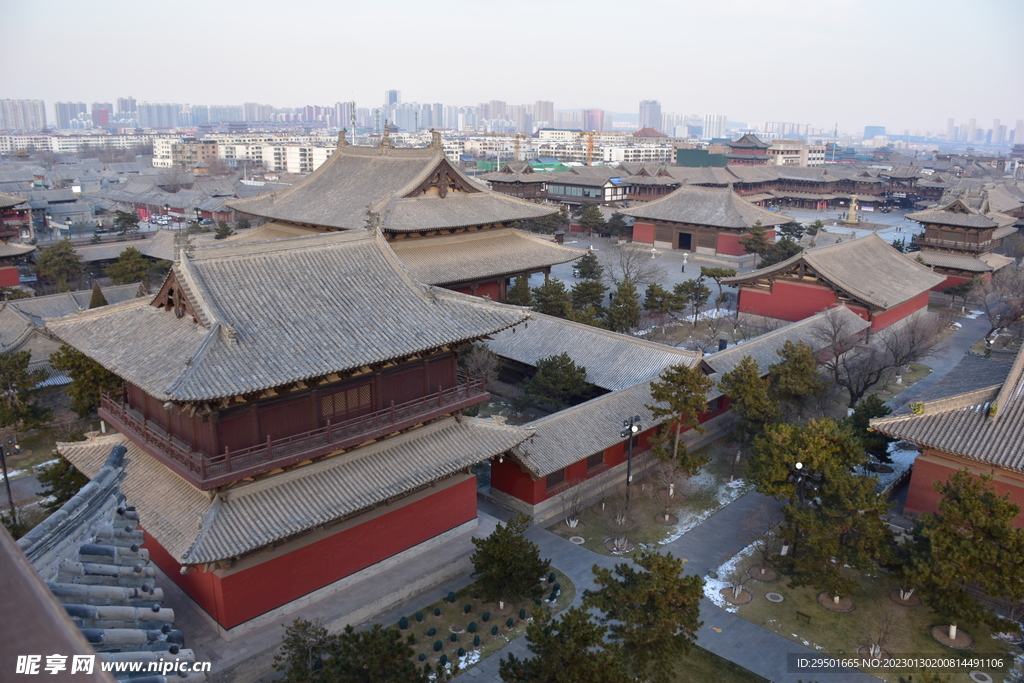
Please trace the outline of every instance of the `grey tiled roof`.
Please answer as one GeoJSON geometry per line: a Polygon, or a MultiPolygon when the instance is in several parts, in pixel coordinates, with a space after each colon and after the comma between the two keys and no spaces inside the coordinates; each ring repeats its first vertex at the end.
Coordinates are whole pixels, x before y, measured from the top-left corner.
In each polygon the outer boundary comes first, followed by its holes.
{"type": "Polygon", "coordinates": [[[512,449],[533,434],[529,428],[501,425],[491,420],[472,418],[447,418],[388,439],[254,482],[240,485],[215,498],[195,488],[120,434],[87,441],[57,444],[61,453],[88,477],[95,475],[113,444],[128,447],[126,473],[121,488],[146,525],[146,530],[180,564],[193,565],[238,557],[320,527],[337,522],[458,473],[475,464],[512,449]]]}
{"type": "MultiPolygon", "coordinates": [[[[91,297],[91,289],[45,296],[20,299],[9,301],[9,305],[32,317],[34,324],[38,327],[43,327],[45,318],[56,318],[79,312],[88,308],[91,297]]],[[[108,303],[112,305],[135,298],[139,288],[138,283],[125,285],[102,287],[101,290],[108,303]]]]}
{"type": "Polygon", "coordinates": [[[702,358],[697,353],[546,315],[534,313],[527,324],[494,335],[487,343],[490,349],[499,356],[535,366],[538,360],[564,352],[577,364],[587,368],[587,382],[605,389],[618,390],[655,378],[668,366],[682,364],[693,366],[702,358]]]}
{"type": "Polygon", "coordinates": [[[983,254],[976,257],[958,254],[934,252],[923,250],[906,254],[907,258],[915,260],[919,254],[927,265],[943,268],[948,268],[978,273],[991,272],[1014,262],[1014,258],[992,253],[983,254]]]}
{"type": "Polygon", "coordinates": [[[549,240],[509,228],[448,236],[398,240],[389,244],[415,279],[427,284],[444,285],[475,280],[489,276],[503,276],[572,261],[583,256],[583,251],[558,245],[549,240]]]}
{"type": "Polygon", "coordinates": [[[20,256],[30,253],[36,250],[35,246],[13,242],[0,241],[0,258],[20,256]]]}
{"type": "Polygon", "coordinates": [[[732,277],[723,279],[724,284],[737,285],[752,282],[759,278],[787,271],[803,262],[810,266],[823,278],[852,297],[876,309],[889,309],[914,297],[943,282],[945,278],[923,265],[909,259],[873,233],[863,238],[842,241],[832,245],[807,249],[775,265],[732,277]]]}
{"type": "Polygon", "coordinates": [[[729,170],[719,167],[668,167],[665,169],[674,179],[694,185],[720,185],[724,186],[737,180],[737,176],[729,170]]]}
{"type": "Polygon", "coordinates": [[[905,214],[907,218],[923,223],[930,223],[963,227],[986,228],[995,228],[997,223],[971,207],[959,199],[957,199],[943,207],[905,214]]]}
{"type": "Polygon", "coordinates": [[[683,186],[664,197],[635,208],[624,210],[623,214],[642,219],[650,219],[717,227],[747,229],[759,221],[765,226],[781,225],[790,222],[793,218],[755,206],[730,189],[688,186],[683,186]]]}
{"type": "Polygon", "coordinates": [[[650,394],[650,382],[644,382],[596,398],[527,424],[536,434],[514,450],[515,459],[537,477],[546,476],[623,441],[621,435],[623,418],[638,415],[645,430],[658,424],[645,405],[653,404],[650,394]]]}
{"type": "Polygon", "coordinates": [[[703,360],[715,370],[714,380],[719,381],[722,375],[731,371],[747,356],[752,357],[758,364],[762,374],[766,374],[770,366],[780,361],[777,351],[783,348],[786,342],[804,342],[816,352],[827,344],[816,337],[816,331],[826,315],[840,316],[837,329],[843,329],[854,335],[869,327],[871,324],[844,306],[840,306],[793,323],[730,347],[725,350],[706,355],[703,360]]]}
{"type": "Polygon", "coordinates": [[[904,413],[873,420],[872,427],[883,433],[931,448],[1011,470],[1024,472],[1024,397],[1024,351],[1020,351],[1012,365],[1006,364],[1007,371],[1002,381],[996,386],[972,390],[923,402],[923,414],[904,413]]]}
{"type": "MultiPolygon", "coordinates": [[[[95,245],[89,244],[76,246],[74,251],[82,257],[82,261],[88,263],[102,261],[116,260],[124,250],[131,247],[136,249],[146,256],[157,259],[174,260],[174,241],[179,232],[168,230],[158,230],[152,237],[138,240],[119,242],[109,242],[95,245]]],[[[207,240],[196,235],[194,239],[207,240]]]]}
{"type": "Polygon", "coordinates": [[[461,172],[448,164],[440,147],[415,148],[367,147],[342,145],[311,175],[289,188],[229,202],[228,206],[240,212],[294,223],[344,229],[362,228],[366,223],[368,207],[379,214],[385,229],[396,231],[428,230],[536,218],[554,213],[552,209],[475,187],[470,191],[450,191],[443,199],[438,196],[406,198],[442,164],[467,184],[471,183],[461,172]]]}
{"type": "Polygon", "coordinates": [[[259,391],[296,381],[389,361],[462,341],[476,339],[520,323],[530,316],[526,310],[419,284],[407,273],[381,235],[359,230],[264,242],[216,244],[200,247],[177,263],[172,270],[203,325],[149,305],[145,299],[48,322],[49,331],[128,381],[162,400],[199,401],[259,391]]]}
{"type": "Polygon", "coordinates": [[[16,206],[24,203],[27,201],[25,197],[15,195],[4,192],[0,192],[0,209],[4,209],[16,206]]]}

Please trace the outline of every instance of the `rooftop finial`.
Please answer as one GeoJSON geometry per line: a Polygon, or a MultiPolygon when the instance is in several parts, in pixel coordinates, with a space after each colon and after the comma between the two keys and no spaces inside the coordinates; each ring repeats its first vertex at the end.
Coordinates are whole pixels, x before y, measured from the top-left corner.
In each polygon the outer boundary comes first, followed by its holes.
{"type": "Polygon", "coordinates": [[[439,132],[431,128],[431,140],[430,147],[434,149],[442,149],[443,147],[440,132],[439,132]]]}
{"type": "Polygon", "coordinates": [[[380,146],[382,154],[387,154],[387,150],[392,148],[392,145],[390,139],[389,125],[387,120],[385,119],[383,131],[380,146]]]}
{"type": "Polygon", "coordinates": [[[339,147],[343,147],[348,145],[347,136],[347,129],[343,128],[339,131],[337,145],[339,147]]]}

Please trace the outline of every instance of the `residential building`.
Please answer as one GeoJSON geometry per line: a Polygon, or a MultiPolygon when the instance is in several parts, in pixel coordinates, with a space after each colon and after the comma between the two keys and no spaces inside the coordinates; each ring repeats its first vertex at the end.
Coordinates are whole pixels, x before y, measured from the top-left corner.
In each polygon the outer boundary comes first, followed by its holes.
{"type": "Polygon", "coordinates": [[[720,114],[705,114],[701,138],[708,140],[725,138],[727,134],[727,119],[726,115],[720,114]]]}
{"type": "Polygon", "coordinates": [[[536,101],[533,107],[534,125],[540,128],[549,128],[555,126],[555,115],[553,102],[549,101],[536,101]]]}
{"type": "Polygon", "coordinates": [[[86,104],[82,102],[75,103],[71,102],[54,102],[56,127],[61,130],[65,130],[81,127],[80,122],[87,114],[86,104]],[[74,124],[78,121],[78,125],[74,124]]]}
{"type": "Polygon", "coordinates": [[[1,99],[0,104],[0,130],[14,130],[31,131],[44,129],[46,125],[45,104],[43,100],[31,100],[1,99]]]}
{"type": "Polygon", "coordinates": [[[605,111],[598,109],[585,109],[581,112],[582,122],[582,129],[586,131],[595,131],[600,132],[605,130],[605,111]]]}
{"type": "Polygon", "coordinates": [[[639,110],[639,129],[649,128],[663,132],[663,122],[660,102],[653,100],[641,100],[639,110]]]}

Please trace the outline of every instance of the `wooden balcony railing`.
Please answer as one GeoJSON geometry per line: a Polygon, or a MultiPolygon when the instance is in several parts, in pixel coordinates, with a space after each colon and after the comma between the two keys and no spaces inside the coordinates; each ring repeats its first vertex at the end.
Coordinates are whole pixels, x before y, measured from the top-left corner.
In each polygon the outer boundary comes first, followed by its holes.
{"type": "Polygon", "coordinates": [[[955,250],[975,252],[985,252],[993,249],[997,246],[997,241],[990,240],[979,243],[973,243],[962,241],[946,240],[935,238],[929,238],[922,236],[916,236],[914,240],[916,244],[923,246],[928,246],[955,250]]]}
{"type": "Polygon", "coordinates": [[[479,403],[489,398],[484,379],[460,376],[456,386],[401,404],[392,404],[386,408],[356,418],[333,424],[328,421],[324,427],[278,439],[267,438],[265,442],[244,449],[212,455],[193,450],[190,445],[147,420],[120,400],[106,394],[101,395],[100,415],[147,452],[164,463],[199,488],[204,490],[331,453],[479,403]]]}

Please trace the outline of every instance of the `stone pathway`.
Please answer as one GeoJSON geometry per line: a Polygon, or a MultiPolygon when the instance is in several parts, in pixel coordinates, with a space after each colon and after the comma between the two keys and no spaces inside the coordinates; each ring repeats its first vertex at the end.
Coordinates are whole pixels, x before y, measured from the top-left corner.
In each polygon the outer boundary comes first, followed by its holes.
{"type": "MultiPolygon", "coordinates": [[[[720,609],[705,598],[701,603],[701,618],[704,624],[698,633],[697,641],[700,646],[769,680],[781,683],[793,683],[810,678],[808,674],[787,673],[787,652],[810,656],[818,653],[773,632],[751,623],[736,615],[720,609]]],[[[743,514],[764,498],[752,491],[710,517],[685,535],[660,548],[686,560],[686,572],[703,575],[737,553],[744,545],[738,534],[743,514]]],[[[594,587],[592,569],[595,564],[607,568],[627,560],[596,554],[542,528],[533,525],[525,535],[539,545],[542,556],[575,581],[577,593],[572,606],[582,605],[582,591],[594,587]]],[[[521,638],[455,678],[458,683],[501,681],[498,674],[500,659],[511,653],[519,657],[529,656],[525,637],[521,638]]],[[[812,678],[819,683],[870,683],[879,680],[861,672],[844,673],[815,673],[812,678]]],[[[481,514],[493,513],[504,520],[511,514],[481,501],[481,514]]]]}

